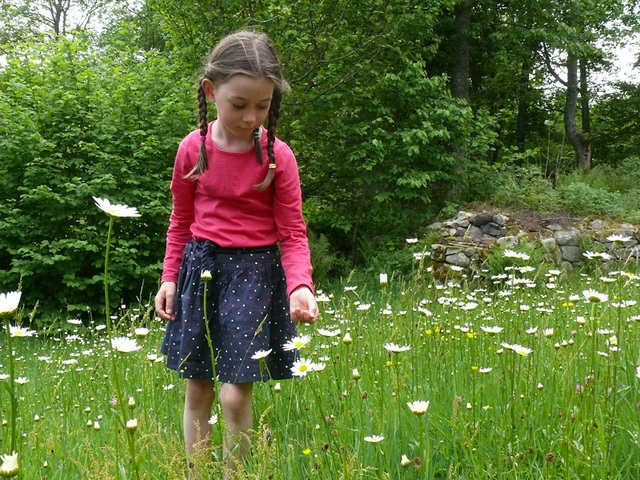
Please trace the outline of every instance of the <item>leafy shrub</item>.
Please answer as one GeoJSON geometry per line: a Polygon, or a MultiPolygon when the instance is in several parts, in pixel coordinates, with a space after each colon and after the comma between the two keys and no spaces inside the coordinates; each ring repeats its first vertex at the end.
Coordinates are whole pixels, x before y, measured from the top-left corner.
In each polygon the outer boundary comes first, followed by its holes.
{"type": "Polygon", "coordinates": [[[114,304],[133,301],[143,282],[150,289],[156,289],[170,206],[168,186],[178,141],[190,127],[192,117],[190,82],[176,83],[179,67],[160,55],[148,52],[143,57],[122,43],[97,52],[86,38],[61,38],[18,46],[7,58],[7,65],[0,72],[0,113],[5,120],[0,125],[0,146],[2,158],[0,169],[0,290],[14,289],[22,281],[25,303],[33,305],[37,300],[44,311],[69,309],[73,311],[102,308],[102,277],[107,218],[93,203],[92,195],[137,207],[143,217],[116,222],[110,271],[114,304]]]}

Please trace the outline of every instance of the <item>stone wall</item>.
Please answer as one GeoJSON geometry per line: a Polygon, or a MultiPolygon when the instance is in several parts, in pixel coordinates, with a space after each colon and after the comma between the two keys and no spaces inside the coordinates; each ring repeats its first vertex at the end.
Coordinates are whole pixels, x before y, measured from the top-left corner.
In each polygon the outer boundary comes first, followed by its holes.
{"type": "Polygon", "coordinates": [[[544,249],[547,260],[552,262],[562,269],[569,270],[580,268],[591,252],[602,252],[606,254],[595,256],[604,263],[612,261],[633,262],[640,261],[640,235],[638,226],[624,223],[614,223],[603,220],[575,219],[568,217],[538,217],[535,222],[523,222],[517,214],[501,212],[484,212],[474,213],[461,211],[451,220],[433,223],[427,227],[428,231],[437,233],[437,240],[432,246],[431,258],[434,269],[445,269],[452,266],[460,267],[470,271],[478,271],[496,246],[503,246],[516,250],[521,241],[537,244],[544,249]],[[612,235],[618,236],[621,240],[611,241],[612,235]],[[583,247],[589,245],[589,250],[583,247]]]}

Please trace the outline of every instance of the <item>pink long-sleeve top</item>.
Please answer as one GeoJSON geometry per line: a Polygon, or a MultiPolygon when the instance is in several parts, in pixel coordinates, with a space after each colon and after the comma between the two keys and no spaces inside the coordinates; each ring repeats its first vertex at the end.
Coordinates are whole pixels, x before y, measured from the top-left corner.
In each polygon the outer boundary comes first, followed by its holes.
{"type": "Polygon", "coordinates": [[[194,181],[184,178],[194,167],[198,157],[200,145],[200,134],[198,130],[192,132],[183,139],[177,151],[171,185],[173,205],[167,237],[162,280],[177,282],[180,265],[186,243],[193,239],[213,241],[222,247],[259,247],[280,243],[281,260],[287,281],[288,294],[303,284],[313,290],[310,255],[302,211],[301,189],[296,159],[288,145],[277,138],[274,147],[276,167],[274,182],[267,188],[261,191],[253,188],[266,177],[269,162],[266,152],[266,130],[261,136],[264,162],[261,166],[256,159],[254,150],[239,153],[220,150],[212,140],[210,123],[206,143],[208,158],[208,169],[194,181]]]}

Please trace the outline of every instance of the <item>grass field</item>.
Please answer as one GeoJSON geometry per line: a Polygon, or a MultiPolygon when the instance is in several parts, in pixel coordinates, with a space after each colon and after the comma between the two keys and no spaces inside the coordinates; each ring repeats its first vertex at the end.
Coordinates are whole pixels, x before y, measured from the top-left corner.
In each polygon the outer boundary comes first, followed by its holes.
{"type": "MultiPolygon", "coordinates": [[[[482,282],[461,277],[436,281],[422,266],[404,280],[391,276],[386,285],[358,273],[330,291],[317,292],[322,316],[316,325],[300,325],[301,356],[314,366],[293,380],[260,384],[254,389],[255,431],[251,432],[252,451],[243,468],[250,479],[640,479],[640,337],[639,276],[619,270],[568,275],[515,257],[514,266],[482,282]]],[[[185,479],[182,433],[183,382],[165,368],[159,349],[165,325],[153,317],[147,304],[112,311],[111,324],[63,319],[49,330],[9,338],[3,328],[0,346],[1,453],[9,455],[12,426],[11,393],[16,393],[15,449],[19,455],[19,479],[185,479]],[[131,339],[133,350],[123,353],[109,343],[109,334],[131,339]],[[15,369],[13,386],[9,374],[9,339],[14,349],[15,369]]],[[[209,478],[223,478],[220,442],[225,424],[219,415],[209,447],[194,460],[209,478]]],[[[4,323],[18,324],[14,316],[4,323]]]]}

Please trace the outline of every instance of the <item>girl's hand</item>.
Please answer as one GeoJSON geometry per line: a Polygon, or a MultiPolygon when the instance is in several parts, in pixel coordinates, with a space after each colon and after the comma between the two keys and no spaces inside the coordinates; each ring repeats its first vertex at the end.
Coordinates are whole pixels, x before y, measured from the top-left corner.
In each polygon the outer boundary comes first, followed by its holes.
{"type": "Polygon", "coordinates": [[[158,292],[155,297],[155,311],[160,317],[166,320],[175,320],[175,314],[173,311],[174,302],[177,286],[175,282],[163,282],[158,292]]]}
{"type": "Polygon", "coordinates": [[[318,307],[314,295],[309,288],[305,286],[301,286],[293,291],[290,296],[290,312],[292,320],[296,323],[302,322],[305,323],[314,323],[318,316],[318,307]]]}

